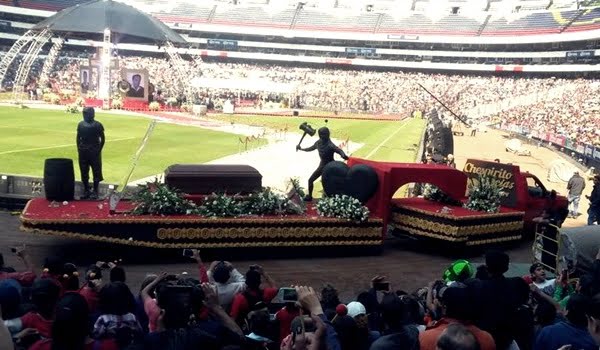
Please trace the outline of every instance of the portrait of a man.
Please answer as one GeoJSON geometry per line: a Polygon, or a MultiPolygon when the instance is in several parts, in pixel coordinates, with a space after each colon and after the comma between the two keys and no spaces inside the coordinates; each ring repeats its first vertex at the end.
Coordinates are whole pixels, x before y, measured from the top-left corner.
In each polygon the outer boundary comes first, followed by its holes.
{"type": "Polygon", "coordinates": [[[87,92],[90,88],[90,73],[89,69],[81,69],[80,72],[80,80],[81,92],[83,93],[87,93],[87,92]]]}
{"type": "Polygon", "coordinates": [[[128,92],[127,93],[127,97],[138,98],[143,98],[145,97],[145,93],[143,83],[142,75],[137,73],[132,75],[131,76],[131,80],[130,78],[129,82],[131,86],[128,92]]]}

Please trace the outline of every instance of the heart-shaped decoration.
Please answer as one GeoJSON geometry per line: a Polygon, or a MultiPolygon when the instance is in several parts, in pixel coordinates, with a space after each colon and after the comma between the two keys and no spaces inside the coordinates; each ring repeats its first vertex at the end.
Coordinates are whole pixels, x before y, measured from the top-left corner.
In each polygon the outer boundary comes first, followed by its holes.
{"type": "Polygon", "coordinates": [[[340,195],[344,194],[357,199],[362,203],[367,202],[375,193],[378,187],[378,178],[374,169],[368,165],[362,164],[355,165],[350,168],[343,162],[335,161],[327,164],[323,169],[322,180],[323,188],[326,195],[331,196],[338,194],[340,195]]]}
{"type": "Polygon", "coordinates": [[[350,169],[344,162],[336,161],[332,161],[325,165],[323,169],[322,176],[322,183],[325,194],[328,196],[340,195],[345,194],[346,186],[346,180],[348,173],[350,169]]]}

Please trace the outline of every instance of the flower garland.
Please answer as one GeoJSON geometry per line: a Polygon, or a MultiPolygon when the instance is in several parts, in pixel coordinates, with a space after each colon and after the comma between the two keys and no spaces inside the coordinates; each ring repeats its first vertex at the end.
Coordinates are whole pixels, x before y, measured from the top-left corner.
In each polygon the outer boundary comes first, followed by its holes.
{"type": "Polygon", "coordinates": [[[117,85],[119,92],[124,95],[128,93],[130,89],[130,83],[125,80],[121,80],[117,85]]]}
{"type": "Polygon", "coordinates": [[[454,199],[449,196],[436,186],[431,184],[425,184],[423,191],[423,195],[424,199],[450,205],[457,206],[461,206],[462,202],[454,199]]]}
{"type": "Polygon", "coordinates": [[[275,215],[298,214],[303,213],[303,208],[299,208],[287,198],[283,195],[274,192],[268,187],[259,192],[250,194],[244,202],[242,211],[246,214],[251,215],[275,215]]]}
{"type": "Polygon", "coordinates": [[[133,211],[133,215],[186,215],[198,213],[198,208],[192,201],[186,200],[180,192],[171,188],[155,179],[154,183],[150,183],[143,185],[139,185],[139,190],[133,195],[133,201],[137,204],[133,211]]]}
{"type": "Polygon", "coordinates": [[[205,198],[203,203],[199,210],[199,214],[203,216],[210,217],[236,217],[242,215],[243,211],[241,202],[237,200],[235,196],[229,196],[225,194],[217,194],[213,193],[213,194],[205,198]]]}
{"type": "Polygon", "coordinates": [[[335,196],[322,198],[317,202],[316,207],[318,214],[325,217],[331,217],[345,219],[350,221],[361,222],[367,221],[370,213],[368,209],[360,203],[360,201],[347,195],[333,195],[335,196]]]}

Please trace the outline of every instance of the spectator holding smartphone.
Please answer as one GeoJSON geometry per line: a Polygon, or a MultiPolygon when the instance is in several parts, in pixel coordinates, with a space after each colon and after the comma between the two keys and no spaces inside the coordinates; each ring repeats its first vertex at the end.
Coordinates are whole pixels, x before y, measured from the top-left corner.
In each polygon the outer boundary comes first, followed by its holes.
{"type": "Polygon", "coordinates": [[[226,310],[229,310],[236,294],[245,291],[246,285],[244,276],[228,262],[224,261],[216,261],[211,264],[207,273],[210,283],[214,284],[218,297],[220,305],[226,310]]]}
{"type": "Polygon", "coordinates": [[[23,263],[25,267],[25,272],[16,272],[13,268],[5,266],[4,258],[2,254],[0,254],[0,281],[7,279],[13,279],[19,282],[23,286],[31,286],[36,277],[34,270],[34,266],[28,253],[25,246],[15,248],[11,248],[11,250],[23,263]]]}
{"type": "Polygon", "coordinates": [[[240,324],[242,323],[250,311],[252,311],[255,305],[259,303],[263,303],[268,304],[277,295],[278,289],[276,287],[274,282],[261,266],[257,265],[252,265],[246,274],[245,279],[246,287],[244,291],[235,295],[231,307],[230,316],[240,324]],[[265,288],[260,288],[264,281],[265,288]]]}

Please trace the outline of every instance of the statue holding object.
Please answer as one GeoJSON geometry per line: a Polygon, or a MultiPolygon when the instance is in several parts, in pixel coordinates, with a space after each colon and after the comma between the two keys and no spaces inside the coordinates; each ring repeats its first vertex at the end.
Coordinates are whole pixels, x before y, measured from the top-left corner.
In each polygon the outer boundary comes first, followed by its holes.
{"type": "Polygon", "coordinates": [[[78,124],[76,141],[77,145],[79,160],[79,166],[81,173],[81,178],[84,188],[84,196],[80,199],[90,199],[94,200],[98,199],[98,191],[99,183],[103,180],[102,171],[102,167],[101,152],[105,143],[105,139],[104,128],[102,124],[94,119],[95,115],[94,109],[90,107],[83,108],[83,120],[78,124]],[[90,191],[89,180],[89,171],[91,167],[93,178],[93,192],[90,191]]]}
{"type": "Polygon", "coordinates": [[[302,148],[300,144],[304,136],[304,134],[300,142],[295,149],[307,152],[318,150],[320,160],[320,164],[310,177],[308,181],[308,193],[304,199],[306,201],[312,201],[312,196],[314,185],[314,181],[318,179],[322,175],[323,169],[326,165],[334,160],[334,154],[336,153],[340,155],[344,160],[348,160],[349,157],[338,147],[330,140],[330,131],[327,127],[323,127],[318,130],[319,139],[310,147],[306,148],[302,148]]]}

